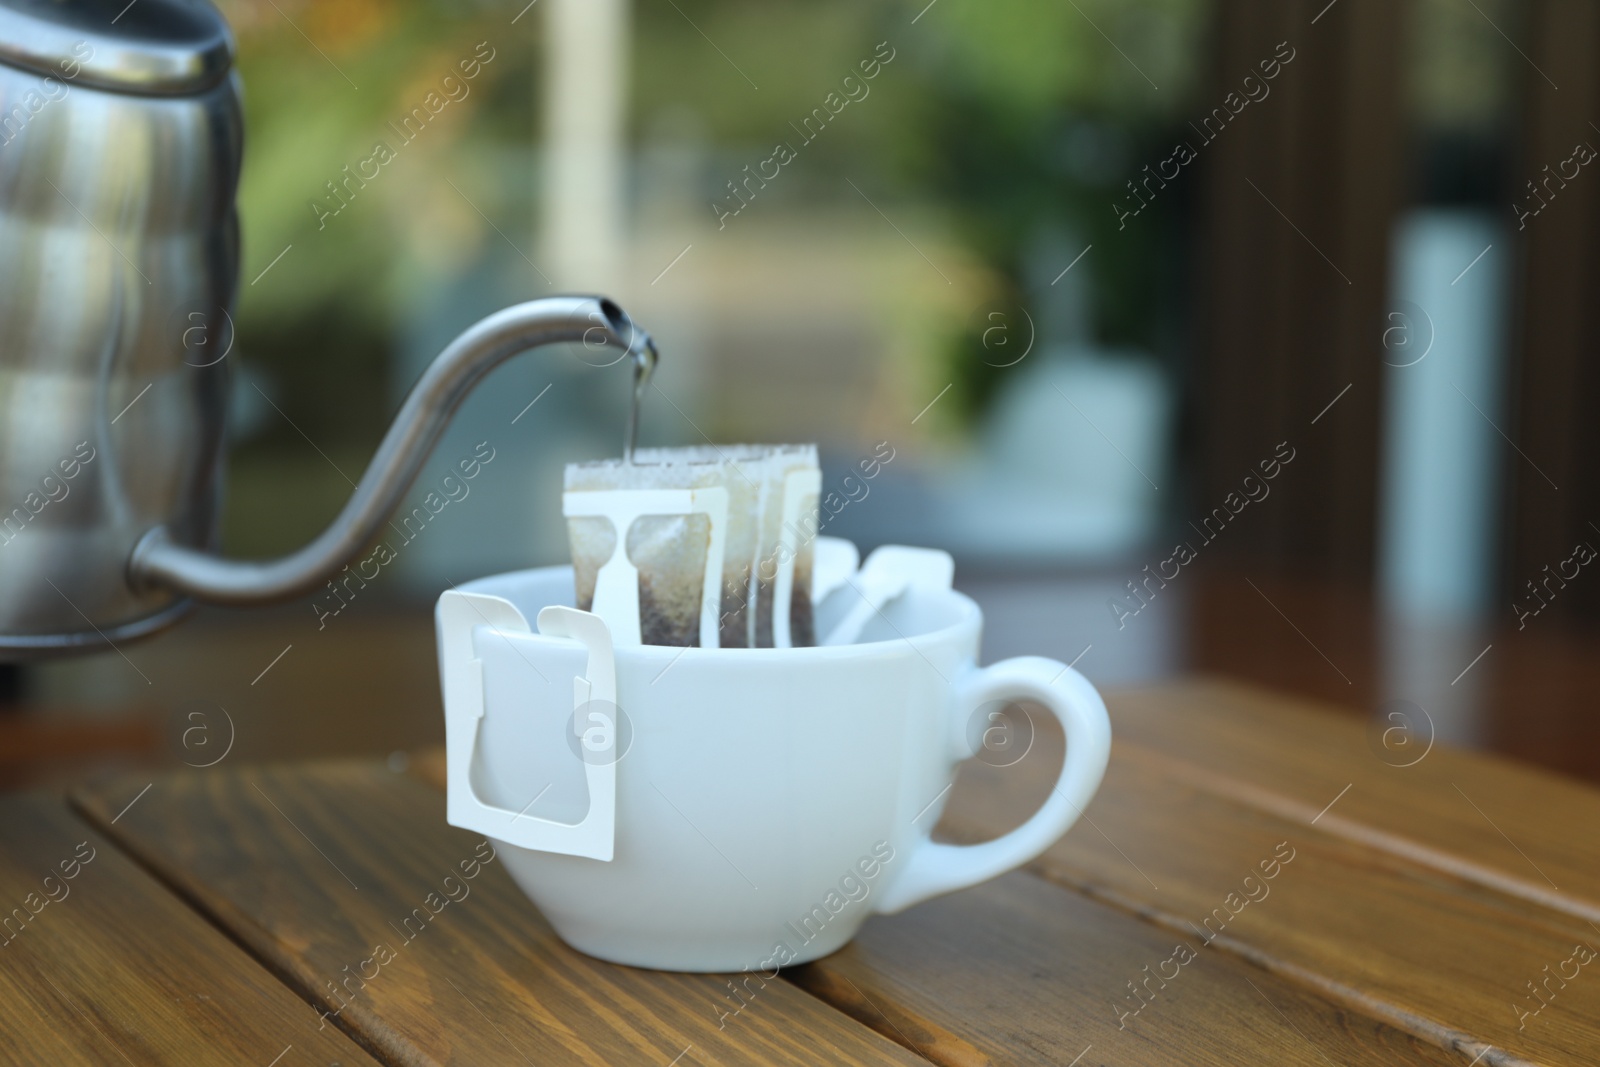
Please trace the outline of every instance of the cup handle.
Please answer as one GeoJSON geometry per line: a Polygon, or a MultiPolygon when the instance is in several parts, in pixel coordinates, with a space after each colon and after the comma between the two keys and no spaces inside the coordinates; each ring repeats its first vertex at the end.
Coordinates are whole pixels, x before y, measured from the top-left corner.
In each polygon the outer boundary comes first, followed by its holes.
{"type": "Polygon", "coordinates": [[[975,671],[958,691],[953,724],[961,751],[970,759],[965,738],[966,717],[972,709],[994,701],[1030,700],[1045,705],[1059,720],[1066,736],[1066,751],[1061,772],[1047,801],[1023,824],[993,841],[965,846],[934,843],[925,832],[912,848],[905,868],[879,898],[874,911],[891,914],[938,895],[975,885],[1029,862],[1051,846],[1074,823],[1100,784],[1109,758],[1111,731],[1104,703],[1092,685],[1078,672],[1056,661],[1041,657],[1018,657],[975,671]]]}

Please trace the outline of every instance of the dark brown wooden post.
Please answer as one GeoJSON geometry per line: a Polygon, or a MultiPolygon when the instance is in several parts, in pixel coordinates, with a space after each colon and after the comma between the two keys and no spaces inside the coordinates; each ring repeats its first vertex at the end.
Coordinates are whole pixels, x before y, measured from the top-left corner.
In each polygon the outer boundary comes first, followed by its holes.
{"type": "MultiPolygon", "coordinates": [[[[1530,7],[1526,35],[1520,156],[1514,164],[1506,219],[1521,260],[1519,310],[1513,350],[1516,422],[1506,429],[1523,453],[1506,457],[1510,493],[1506,586],[1509,598],[1537,604],[1524,583],[1546,581],[1546,566],[1554,573],[1582,540],[1600,550],[1600,363],[1596,332],[1600,327],[1600,158],[1580,167],[1577,176],[1564,181],[1559,173],[1580,142],[1600,151],[1600,38],[1600,7],[1587,0],[1539,0],[1530,7]],[[1540,209],[1519,223],[1519,210],[1540,209]]],[[[1600,618],[1600,564],[1594,570],[1547,596],[1550,613],[1571,617],[1600,618]]]]}
{"type": "Polygon", "coordinates": [[[1284,440],[1297,451],[1293,465],[1274,483],[1272,501],[1217,538],[1215,553],[1245,560],[1262,571],[1298,571],[1368,582],[1374,565],[1380,413],[1380,359],[1391,228],[1402,186],[1400,38],[1404,5],[1391,0],[1220,0],[1218,15],[1217,65],[1212,92],[1218,103],[1285,43],[1294,51],[1263,101],[1251,104],[1200,151],[1206,185],[1198,251],[1198,366],[1189,399],[1197,446],[1192,513],[1206,514],[1284,440]]]}

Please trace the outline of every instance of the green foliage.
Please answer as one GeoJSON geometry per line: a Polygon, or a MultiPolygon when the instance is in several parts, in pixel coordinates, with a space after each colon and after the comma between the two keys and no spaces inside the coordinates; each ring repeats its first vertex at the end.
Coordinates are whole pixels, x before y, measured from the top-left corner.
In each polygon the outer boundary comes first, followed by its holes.
{"type": "Polygon", "coordinates": [[[278,388],[275,400],[294,425],[275,418],[253,449],[303,450],[301,431],[324,447],[376,440],[390,415],[391,329],[412,278],[408,248],[439,239],[427,231],[432,218],[415,193],[417,178],[397,172],[400,165],[425,169],[447,148],[450,166],[466,169],[507,135],[507,126],[529,127],[530,95],[504,92],[526,69],[527,43],[506,40],[504,12],[424,0],[382,4],[372,0],[331,0],[315,4],[237,0],[221,5],[237,33],[246,118],[245,165],[238,197],[243,245],[237,316],[241,350],[250,363],[268,369],[278,388]],[[399,144],[387,125],[414,105],[483,40],[500,41],[499,55],[471,83],[467,99],[450,105],[405,153],[405,161],[385,168],[338,216],[319,223],[312,201],[335,204],[324,183],[342,178],[342,169],[369,157],[376,141],[399,144]]]}
{"type": "MultiPolygon", "coordinates": [[[[808,147],[774,197],[797,205],[852,198],[844,177],[901,201],[935,208],[991,270],[997,298],[1025,304],[1038,294],[1028,249],[1042,230],[1068,233],[1096,250],[1079,268],[1093,277],[1095,318],[1105,341],[1151,344],[1160,319],[1155,302],[1173,198],[1119,234],[1110,205],[1141,166],[1168,153],[1164,131],[1184,115],[1202,9],[1200,0],[936,0],[775,0],[634,0],[630,67],[633,127],[641,139],[663,117],[692,115],[717,153],[742,162],[759,158],[884,40],[897,57],[872,84],[871,100],[808,147]]],[[[500,240],[444,182],[448,178],[528,245],[526,214],[536,179],[541,12],[537,6],[511,27],[509,5],[424,0],[222,0],[239,38],[248,127],[240,207],[245,236],[238,323],[246,352],[260,352],[284,386],[286,410],[315,438],[367,435],[388,406],[384,382],[392,324],[431,272],[469,261],[482,240],[500,240]],[[497,52],[471,90],[347,208],[321,228],[311,202],[388,134],[386,127],[485,39],[497,52]],[[372,413],[337,417],[307,397],[315,393],[371,396],[372,413]],[[291,248],[260,285],[249,283],[284,248],[291,248]]],[[[951,406],[977,413],[993,375],[973,374],[975,337],[957,338],[946,347],[959,386],[951,406]]],[[[708,202],[728,174],[704,174],[708,202]]]]}
{"type": "MultiPolygon", "coordinates": [[[[374,182],[374,191],[320,229],[311,200],[331,201],[324,184],[369,155],[376,140],[397,141],[386,125],[420,100],[480,40],[505,37],[502,11],[463,11],[459,5],[414,0],[384,5],[370,30],[342,43],[312,44],[330,36],[326,30],[307,40],[316,29],[311,6],[265,5],[270,18],[257,18],[256,4],[235,3],[225,10],[241,27],[239,67],[246,86],[246,165],[239,198],[244,234],[244,274],[247,282],[287,245],[296,245],[270,286],[252,288],[241,297],[240,312],[246,328],[335,301],[343,314],[381,323],[388,317],[394,296],[389,268],[396,264],[404,233],[383,205],[382,186],[394,180],[387,172],[374,182]],[[338,239],[325,239],[336,226],[338,239]]],[[[474,80],[467,100],[439,117],[440,130],[427,130],[428,140],[466,127],[473,141],[461,151],[467,158],[492,141],[508,112],[526,122],[532,99],[494,98],[497,84],[527,65],[525,53],[512,62],[503,53],[474,80]],[[467,109],[501,116],[501,123],[462,123],[467,109]]],[[[330,6],[363,7],[348,0],[330,6]]]]}
{"type": "MultiPolygon", "coordinates": [[[[981,5],[941,1],[922,21],[936,23],[941,37],[913,61],[920,85],[913,135],[905,137],[894,156],[900,181],[948,207],[964,239],[996,273],[994,306],[1038,308],[1049,296],[1055,264],[1041,276],[1034,252],[1040,233],[1071,233],[1077,241],[1058,265],[1064,269],[1081,247],[1093,246],[1092,256],[1076,266],[1089,280],[1093,340],[1115,346],[1158,347],[1169,311],[1158,305],[1174,241],[1172,220],[1182,194],[1173,192],[1126,227],[1112,210],[1144,163],[1162,159],[1171,149],[1166,131],[1181,113],[1195,74],[1190,65],[1200,12],[1194,0],[1144,0],[1134,3],[1087,0],[1001,0],[981,5]]],[[[941,355],[956,388],[952,406],[972,419],[982,412],[1000,379],[986,364],[981,318],[948,341],[941,355]]],[[[1060,324],[1046,322],[1041,342],[1061,341],[1049,332],[1060,324]]]]}

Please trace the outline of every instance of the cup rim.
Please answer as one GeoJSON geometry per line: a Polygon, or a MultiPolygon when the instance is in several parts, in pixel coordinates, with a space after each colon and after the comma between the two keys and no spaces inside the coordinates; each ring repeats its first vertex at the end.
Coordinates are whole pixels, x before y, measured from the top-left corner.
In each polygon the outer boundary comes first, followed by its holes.
{"type": "MultiPolygon", "coordinates": [[[[694,657],[741,657],[747,660],[771,659],[789,664],[809,659],[845,659],[878,656],[897,649],[902,645],[941,644],[958,640],[968,630],[976,631],[981,627],[982,613],[977,603],[965,594],[952,588],[937,591],[937,595],[951,598],[959,609],[959,618],[943,626],[911,635],[903,635],[881,640],[830,646],[817,645],[786,648],[704,648],[697,646],[633,645],[615,646],[614,653],[618,658],[639,658],[649,661],[694,657]]],[[[570,577],[575,570],[570,563],[500,573],[464,582],[455,587],[457,592],[498,597],[508,602],[527,621],[531,637],[544,637],[514,598],[503,592],[505,584],[513,580],[540,575],[565,573],[570,577]]],[[[551,637],[550,640],[565,641],[569,639],[551,637]]]]}

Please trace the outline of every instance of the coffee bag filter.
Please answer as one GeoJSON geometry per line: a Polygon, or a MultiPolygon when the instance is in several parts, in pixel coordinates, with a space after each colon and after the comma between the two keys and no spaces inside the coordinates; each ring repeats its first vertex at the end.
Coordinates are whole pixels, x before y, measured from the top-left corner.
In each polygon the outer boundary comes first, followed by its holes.
{"type": "Polygon", "coordinates": [[[757,610],[755,620],[756,647],[796,647],[815,645],[811,597],[813,552],[819,516],[820,473],[815,446],[792,446],[775,449],[767,462],[769,491],[762,509],[760,551],[755,577],[757,610]]]}
{"type": "Polygon", "coordinates": [[[740,446],[637,450],[631,463],[615,459],[566,467],[564,499],[579,607],[605,616],[636,612],[636,617],[605,618],[620,644],[635,632],[644,644],[719,647],[781,647],[814,643],[810,597],[811,560],[820,483],[815,446],[740,446]],[[604,588],[606,583],[632,579],[629,569],[637,571],[637,591],[604,588]]]}

